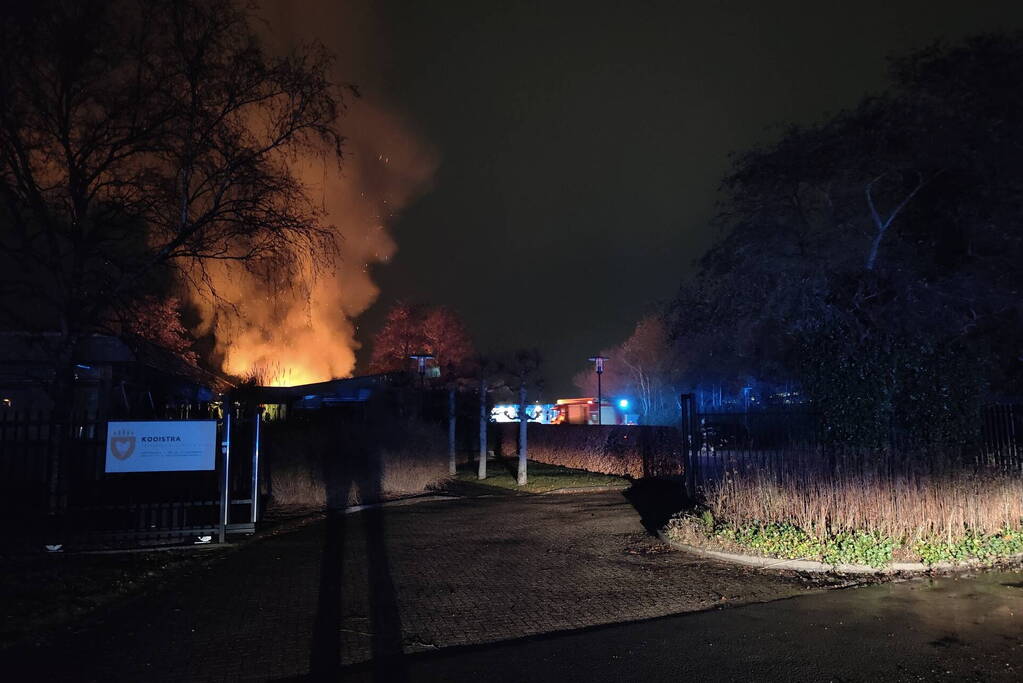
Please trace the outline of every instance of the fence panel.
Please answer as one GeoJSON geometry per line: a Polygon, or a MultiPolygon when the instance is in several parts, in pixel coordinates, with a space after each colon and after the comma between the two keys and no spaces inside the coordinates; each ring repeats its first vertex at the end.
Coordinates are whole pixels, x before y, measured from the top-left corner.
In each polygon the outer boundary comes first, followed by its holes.
{"type": "Polygon", "coordinates": [[[978,462],[1007,471],[1020,471],[1023,464],[1023,455],[1016,435],[1022,434],[1023,407],[1015,404],[997,404],[984,407],[981,412],[981,443],[977,455],[978,462]]]}
{"type": "MultiPolygon", "coordinates": [[[[174,541],[215,534],[219,527],[219,468],[209,471],[105,473],[106,422],[90,421],[55,422],[47,415],[3,411],[0,415],[0,527],[11,543],[37,545],[40,540],[76,546],[102,546],[174,541]]],[[[232,502],[238,506],[249,504],[248,486],[251,475],[250,438],[233,448],[232,502]]],[[[208,410],[189,411],[191,420],[206,416],[208,410]]]]}
{"type": "Polygon", "coordinates": [[[966,444],[932,444],[915,442],[904,433],[894,433],[886,446],[870,447],[831,443],[824,439],[820,415],[809,411],[760,411],[698,414],[698,423],[702,445],[699,451],[699,478],[701,483],[710,484],[728,473],[781,474],[796,471],[817,471],[823,476],[843,473],[885,470],[891,474],[907,472],[937,473],[964,466],[979,466],[993,471],[1008,472],[1023,472],[1023,452],[1016,435],[1023,434],[1023,407],[1015,404],[996,404],[983,407],[979,412],[979,428],[966,444]]]}

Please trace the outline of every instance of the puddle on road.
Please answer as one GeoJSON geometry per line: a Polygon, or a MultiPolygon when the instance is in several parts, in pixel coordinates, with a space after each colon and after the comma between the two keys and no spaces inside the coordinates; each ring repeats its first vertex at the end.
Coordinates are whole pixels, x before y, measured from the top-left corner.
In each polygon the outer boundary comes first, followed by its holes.
{"type": "Polygon", "coordinates": [[[967,630],[975,630],[986,625],[999,629],[1023,624],[1023,573],[999,573],[954,577],[923,578],[868,587],[851,592],[858,598],[850,607],[855,611],[871,611],[876,609],[882,616],[894,618],[913,617],[919,624],[945,630],[961,627],[967,630]]]}
{"type": "MultiPolygon", "coordinates": [[[[774,667],[792,680],[1020,680],[1023,666],[1023,573],[1002,572],[954,577],[925,578],[817,593],[792,599],[706,614],[690,622],[705,644],[712,643],[728,653],[728,659],[707,659],[718,667],[739,667],[736,677],[749,678],[739,664],[760,672],[763,667],[774,667]]],[[[757,678],[771,678],[762,672],[757,678]]]]}
{"type": "Polygon", "coordinates": [[[921,578],[828,593],[827,600],[804,605],[824,623],[840,615],[847,626],[883,623],[886,627],[908,639],[940,649],[947,649],[966,646],[988,649],[1011,642],[1018,647],[1023,641],[1023,573],[998,572],[961,576],[921,578]]]}

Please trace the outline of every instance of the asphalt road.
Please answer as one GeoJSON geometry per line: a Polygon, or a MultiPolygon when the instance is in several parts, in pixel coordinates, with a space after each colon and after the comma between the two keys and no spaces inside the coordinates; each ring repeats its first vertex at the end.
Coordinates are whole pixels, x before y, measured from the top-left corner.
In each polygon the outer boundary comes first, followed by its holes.
{"type": "Polygon", "coordinates": [[[345,670],[344,680],[356,681],[401,678],[411,681],[591,681],[1016,681],[1023,678],[1023,574],[991,574],[968,578],[941,578],[831,591],[765,603],[519,640],[483,647],[454,649],[427,655],[406,656],[398,669],[393,662],[345,670]]]}

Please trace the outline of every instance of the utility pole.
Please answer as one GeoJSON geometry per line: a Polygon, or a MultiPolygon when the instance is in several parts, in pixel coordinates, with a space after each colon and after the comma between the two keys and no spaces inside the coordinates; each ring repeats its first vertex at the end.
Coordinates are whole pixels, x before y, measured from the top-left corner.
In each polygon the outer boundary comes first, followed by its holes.
{"type": "Polygon", "coordinates": [[[486,479],[487,473],[487,413],[486,409],[487,405],[487,381],[481,375],[479,387],[479,449],[478,472],[478,480],[486,479]]]}
{"type": "Polygon", "coordinates": [[[452,476],[456,474],[456,388],[453,382],[448,390],[448,437],[449,459],[449,472],[452,476]]]}
{"type": "Polygon", "coordinates": [[[598,402],[597,406],[598,418],[598,425],[602,425],[602,384],[601,380],[604,369],[604,362],[609,358],[597,355],[598,356],[590,357],[588,360],[595,363],[595,371],[597,375],[598,391],[598,402]]]}
{"type": "Polygon", "coordinates": [[[434,359],[433,355],[423,352],[410,354],[409,358],[416,360],[418,372],[420,379],[420,391],[419,414],[419,419],[423,419],[425,412],[425,405],[426,401],[425,390],[425,382],[426,364],[427,360],[434,359]]]}
{"type": "Polygon", "coordinates": [[[528,417],[526,412],[527,404],[527,388],[525,378],[521,376],[519,390],[519,401],[518,414],[519,420],[518,453],[517,485],[522,486],[527,485],[527,437],[528,417]]]}

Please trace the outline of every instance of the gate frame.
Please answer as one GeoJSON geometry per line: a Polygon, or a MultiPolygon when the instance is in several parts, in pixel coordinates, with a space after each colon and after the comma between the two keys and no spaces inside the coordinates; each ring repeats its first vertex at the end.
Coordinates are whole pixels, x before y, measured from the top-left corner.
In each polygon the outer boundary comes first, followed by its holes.
{"type": "Polygon", "coordinates": [[[702,433],[699,427],[699,417],[695,393],[681,393],[680,398],[680,410],[681,414],[679,427],[683,443],[683,474],[685,493],[691,501],[695,501],[698,491],[698,486],[700,451],[702,447],[701,439],[702,433]]]}

